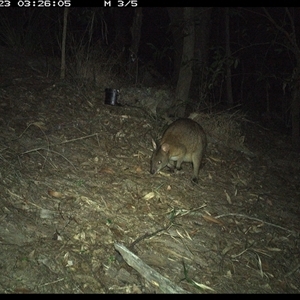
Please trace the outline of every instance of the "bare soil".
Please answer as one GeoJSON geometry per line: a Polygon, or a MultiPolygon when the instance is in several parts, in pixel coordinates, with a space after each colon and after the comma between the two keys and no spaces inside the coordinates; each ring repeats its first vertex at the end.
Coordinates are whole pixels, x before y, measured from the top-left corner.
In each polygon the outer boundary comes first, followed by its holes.
{"type": "Polygon", "coordinates": [[[216,142],[209,143],[198,185],[191,184],[192,165],[185,163],[181,172],[171,173],[166,170],[154,176],[149,173],[151,150],[151,137],[158,137],[166,121],[151,117],[140,108],[104,105],[104,87],[93,88],[79,83],[59,83],[45,74],[7,57],[1,61],[0,78],[0,191],[1,195],[0,226],[0,293],[164,293],[159,283],[149,281],[143,273],[130,266],[115,249],[115,243],[123,244],[147,265],[185,291],[191,293],[300,293],[300,243],[299,234],[300,196],[300,155],[292,150],[289,137],[266,129],[250,122],[243,124],[246,146],[255,156],[251,156],[216,142]]]}

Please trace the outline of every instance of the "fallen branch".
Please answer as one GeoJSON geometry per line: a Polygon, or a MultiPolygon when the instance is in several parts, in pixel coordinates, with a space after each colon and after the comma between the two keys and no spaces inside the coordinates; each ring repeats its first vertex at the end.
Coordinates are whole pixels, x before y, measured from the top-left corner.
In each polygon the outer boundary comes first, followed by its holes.
{"type": "Polygon", "coordinates": [[[79,140],[86,139],[91,137],[96,136],[99,134],[97,133],[90,135],[65,141],[53,144],[49,144],[48,147],[48,148],[43,147],[43,146],[28,150],[21,153],[20,155],[29,154],[27,153],[37,152],[41,150],[52,152],[56,154],[61,156],[67,161],[76,169],[76,168],[72,162],[70,161],[64,156],[58,152],[53,150],[50,150],[50,147],[56,146],[64,144],[73,142],[79,140]]]}
{"type": "Polygon", "coordinates": [[[213,218],[217,219],[229,216],[234,216],[248,219],[257,221],[273,227],[286,231],[293,234],[298,234],[294,231],[281,226],[268,222],[265,221],[257,218],[248,216],[246,215],[234,213],[227,213],[229,214],[218,215],[220,216],[216,216],[213,218]]]}
{"type": "Polygon", "coordinates": [[[124,245],[117,243],[114,244],[116,250],[121,254],[126,263],[132,267],[141,274],[144,278],[155,286],[159,288],[163,293],[189,293],[168,279],[164,277],[156,271],[146,264],[137,256],[126,248],[124,245]]]}
{"type": "Polygon", "coordinates": [[[30,150],[26,151],[20,154],[23,155],[27,153],[36,152],[37,152],[41,150],[52,152],[62,157],[68,162],[72,165],[75,170],[77,169],[74,164],[63,155],[56,151],[41,147],[38,148],[37,148],[30,150]]]}

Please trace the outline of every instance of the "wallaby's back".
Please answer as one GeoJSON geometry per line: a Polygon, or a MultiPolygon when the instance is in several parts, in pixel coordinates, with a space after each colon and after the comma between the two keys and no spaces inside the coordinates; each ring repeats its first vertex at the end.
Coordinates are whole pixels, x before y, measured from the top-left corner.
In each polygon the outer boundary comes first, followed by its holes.
{"type": "Polygon", "coordinates": [[[201,125],[189,118],[183,118],[177,120],[170,124],[164,132],[159,145],[153,142],[154,150],[151,160],[151,167],[150,171],[153,175],[166,166],[172,167],[172,162],[176,162],[176,168],[180,170],[182,162],[192,162],[194,172],[193,181],[197,183],[198,175],[201,163],[207,144],[207,140],[206,135],[201,125]]]}

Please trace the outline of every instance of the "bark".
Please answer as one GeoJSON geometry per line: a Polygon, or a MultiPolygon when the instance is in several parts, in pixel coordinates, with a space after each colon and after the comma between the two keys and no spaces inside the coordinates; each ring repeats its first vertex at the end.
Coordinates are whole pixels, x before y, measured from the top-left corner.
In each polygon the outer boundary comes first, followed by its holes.
{"type": "Polygon", "coordinates": [[[231,70],[231,61],[230,63],[231,58],[230,39],[230,22],[229,7],[226,7],[225,10],[225,27],[226,47],[226,56],[227,60],[226,69],[226,89],[227,99],[227,103],[229,106],[233,106],[233,101],[232,86],[231,75],[232,77],[231,70]]]}
{"type": "Polygon", "coordinates": [[[60,78],[62,81],[65,77],[66,71],[66,45],[67,27],[68,13],[68,9],[66,6],[64,9],[63,32],[62,37],[62,42],[61,59],[61,67],[60,78]]]}
{"type": "Polygon", "coordinates": [[[119,74],[124,75],[124,74],[128,75],[129,68],[130,48],[132,40],[131,38],[130,27],[131,23],[129,22],[132,20],[130,12],[126,10],[117,8],[112,8],[114,24],[114,29],[110,29],[115,31],[115,35],[114,40],[111,47],[112,48],[112,52],[116,54],[115,63],[116,63],[115,67],[115,71],[119,74]]]}
{"type": "Polygon", "coordinates": [[[292,91],[291,115],[292,119],[292,143],[294,148],[299,151],[300,145],[300,52],[299,43],[297,39],[295,24],[295,16],[291,14],[291,9],[286,7],[285,10],[288,17],[289,22],[291,31],[289,32],[277,22],[275,20],[269,13],[267,9],[263,8],[264,13],[267,18],[270,22],[285,39],[285,44],[286,48],[290,50],[295,56],[296,64],[292,78],[292,82],[291,87],[292,91]]]}
{"type": "Polygon", "coordinates": [[[300,70],[300,53],[297,62],[297,67],[296,82],[294,86],[294,90],[293,92],[291,105],[292,125],[292,141],[294,149],[298,150],[299,152],[300,148],[300,70]]]}
{"type": "Polygon", "coordinates": [[[173,38],[174,42],[174,70],[172,76],[172,84],[176,84],[178,79],[180,68],[182,55],[183,41],[182,29],[183,23],[183,8],[181,7],[170,7],[168,8],[167,8],[170,20],[170,30],[172,33],[173,38]]]}
{"type": "Polygon", "coordinates": [[[194,56],[193,77],[191,85],[190,95],[191,99],[188,105],[187,110],[187,115],[192,112],[198,109],[201,104],[209,102],[206,88],[207,72],[209,52],[210,26],[210,22],[211,18],[212,8],[208,7],[196,7],[195,10],[195,49],[194,56]]]}
{"type": "Polygon", "coordinates": [[[174,116],[181,117],[185,116],[186,106],[187,105],[193,72],[194,45],[195,41],[194,16],[194,8],[190,7],[183,8],[184,24],[182,31],[183,37],[183,44],[181,61],[178,79],[176,87],[175,97],[172,108],[170,112],[174,116]]]}
{"type": "Polygon", "coordinates": [[[131,33],[132,41],[130,49],[130,56],[129,73],[131,77],[135,78],[135,83],[137,83],[138,77],[138,52],[140,44],[141,30],[143,14],[142,13],[142,7],[137,7],[136,9],[135,7],[135,12],[132,25],[131,28],[131,33]]]}

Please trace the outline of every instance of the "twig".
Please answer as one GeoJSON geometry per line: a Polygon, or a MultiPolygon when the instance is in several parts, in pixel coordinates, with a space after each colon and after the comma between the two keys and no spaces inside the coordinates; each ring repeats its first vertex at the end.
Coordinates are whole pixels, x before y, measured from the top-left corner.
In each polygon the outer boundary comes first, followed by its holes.
{"type": "Polygon", "coordinates": [[[295,267],[289,272],[284,275],[284,277],[288,277],[298,270],[300,268],[300,264],[297,264],[299,265],[295,265],[297,266],[295,267]]]}
{"type": "Polygon", "coordinates": [[[150,234],[147,233],[142,236],[138,238],[130,244],[128,248],[133,252],[134,250],[134,246],[139,242],[144,239],[149,238],[156,235],[158,233],[162,231],[166,230],[171,226],[166,226],[168,227],[165,227],[154,232],[150,234]]]}
{"type": "MultiPolygon", "coordinates": [[[[38,147],[36,148],[22,152],[20,155],[23,155],[28,153],[37,152],[41,150],[43,150],[47,151],[52,152],[61,156],[73,166],[75,170],[77,169],[71,161],[69,160],[64,156],[58,152],[53,150],[48,149],[44,147],[38,147]]],[[[93,136],[98,136],[98,133],[95,133],[90,135],[65,141],[53,144],[49,144],[48,146],[49,148],[55,146],[64,144],[73,142],[75,141],[84,139],[89,138],[93,136]]]]}
{"type": "Polygon", "coordinates": [[[63,155],[56,151],[41,147],[40,147],[26,151],[20,154],[22,155],[26,154],[26,153],[37,152],[41,150],[43,150],[47,151],[52,152],[62,157],[67,161],[73,166],[75,170],[77,169],[74,164],[63,155]]]}
{"type": "Polygon", "coordinates": [[[59,145],[60,145],[72,142],[79,140],[81,140],[89,138],[94,136],[98,136],[98,133],[94,133],[94,134],[89,135],[78,138],[73,139],[64,141],[59,143],[53,144],[54,146],[59,145]]]}
{"type": "MultiPolygon", "coordinates": [[[[17,138],[13,139],[13,141],[18,139],[22,137],[23,135],[31,125],[35,125],[36,126],[34,123],[35,122],[33,122],[29,124],[25,129],[17,138]]],[[[41,129],[41,128],[37,126],[39,129],[41,129]]],[[[42,130],[43,134],[46,134],[43,132],[42,130]]]]}
{"type": "Polygon", "coordinates": [[[230,213],[228,214],[220,215],[213,218],[217,218],[216,219],[229,216],[233,216],[245,218],[261,222],[270,226],[280,229],[284,230],[291,233],[295,233],[295,231],[291,230],[288,229],[278,225],[264,221],[260,219],[241,214],[230,213]]]}
{"type": "Polygon", "coordinates": [[[128,265],[132,267],[141,274],[144,278],[155,286],[159,288],[163,293],[188,293],[188,292],[175,284],[175,283],[164,277],[156,271],[142,261],[142,260],[123,245],[118,243],[114,244],[116,250],[120,253],[128,265]]]}
{"type": "MultiPolygon", "coordinates": [[[[6,189],[9,193],[10,194],[15,197],[23,200],[23,197],[16,194],[12,192],[7,188],[6,189]]],[[[25,202],[28,204],[30,204],[38,208],[38,209],[42,209],[42,207],[32,202],[28,201],[25,202]]]]}
{"type": "Polygon", "coordinates": [[[62,281],[66,278],[60,278],[60,279],[50,282],[45,283],[41,285],[40,286],[40,287],[45,286],[51,285],[62,281]]]}
{"type": "MultiPolygon", "coordinates": [[[[75,141],[84,139],[89,138],[96,135],[97,137],[98,133],[94,133],[94,134],[78,138],[74,139],[68,140],[61,142],[53,144],[49,144],[49,147],[51,147],[64,144],[73,142],[75,141]]],[[[37,148],[23,152],[23,153],[20,154],[22,155],[28,153],[37,151],[41,150],[45,150],[45,148],[43,147],[39,147],[37,148]]]]}

